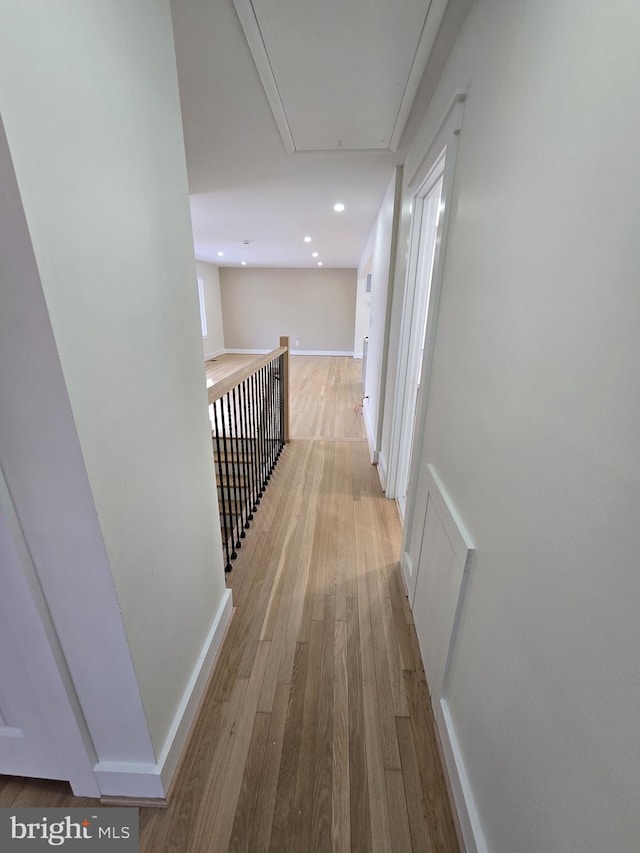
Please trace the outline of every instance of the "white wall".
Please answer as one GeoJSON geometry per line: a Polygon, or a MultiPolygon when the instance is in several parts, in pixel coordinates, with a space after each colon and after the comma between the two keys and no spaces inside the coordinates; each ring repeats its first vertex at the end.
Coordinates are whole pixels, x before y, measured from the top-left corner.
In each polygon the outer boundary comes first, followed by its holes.
{"type": "Polygon", "coordinates": [[[620,0],[602,4],[562,0],[477,0],[470,13],[404,168],[407,181],[416,169],[456,89],[469,88],[460,140],[427,421],[421,444],[422,462],[434,464],[477,548],[450,684],[449,706],[489,851],[496,853],[625,852],[638,848],[640,769],[637,752],[640,693],[640,575],[638,571],[640,499],[640,287],[640,200],[638,40],[640,5],[620,0]]]}
{"type": "MultiPolygon", "coordinates": [[[[23,657],[29,645],[29,671],[22,669],[22,681],[3,684],[4,699],[15,704],[13,725],[28,730],[29,717],[22,719],[21,696],[40,738],[50,744],[38,747],[33,757],[42,774],[71,781],[75,793],[94,797],[100,793],[92,771],[95,762],[127,760],[140,764],[153,762],[154,756],[107,557],[52,330],[4,130],[0,122],[0,378],[0,502],[2,513],[13,527],[18,566],[2,565],[2,601],[20,627],[12,639],[22,643],[18,651],[3,641],[2,654],[7,666],[23,657]],[[43,769],[45,755],[58,756],[54,768],[43,769]],[[25,644],[20,635],[26,623],[32,642],[25,644]],[[67,703],[55,684],[56,676],[67,690],[67,703]],[[21,584],[30,591],[31,603],[18,592],[21,584]],[[78,767],[84,764],[90,773],[78,778],[78,767]],[[72,709],[72,717],[65,721],[64,705],[72,709]],[[38,638],[45,631],[46,637],[39,649],[38,638]],[[41,653],[39,659],[32,658],[36,649],[41,653]],[[44,669],[46,678],[35,675],[44,669]]],[[[0,764],[0,773],[17,772],[0,764]]]]}
{"type": "Polygon", "coordinates": [[[355,317],[356,289],[356,271],[349,269],[316,269],[236,268],[220,268],[220,284],[226,348],[233,350],[270,350],[279,345],[280,335],[289,335],[292,352],[352,354],[355,317]]]}
{"type": "Polygon", "coordinates": [[[9,3],[0,7],[0,105],[66,386],[156,756],[160,757],[225,593],[206,397],[182,135],[169,6],[164,0],[114,0],[96,5],[76,0],[35,0],[30,4],[9,3]]]}
{"type": "Polygon", "coordinates": [[[354,357],[359,358],[363,357],[363,343],[364,337],[369,335],[370,325],[370,308],[371,294],[366,290],[367,280],[367,276],[362,272],[357,279],[355,320],[354,337],[354,357]]]}
{"type": "Polygon", "coordinates": [[[381,462],[384,470],[385,459],[380,457],[382,434],[382,416],[385,404],[385,391],[387,370],[389,326],[391,313],[390,306],[390,280],[395,261],[396,196],[399,192],[402,170],[398,169],[390,182],[381,205],[377,218],[362,255],[358,271],[358,279],[365,278],[370,270],[372,277],[370,300],[370,321],[366,377],[364,409],[365,423],[372,458],[375,463],[381,462]]]}
{"type": "Polygon", "coordinates": [[[220,291],[219,270],[217,266],[205,262],[197,261],[196,266],[197,276],[203,280],[203,285],[207,326],[207,336],[203,337],[203,346],[205,359],[210,358],[223,353],[225,348],[220,291]]]}

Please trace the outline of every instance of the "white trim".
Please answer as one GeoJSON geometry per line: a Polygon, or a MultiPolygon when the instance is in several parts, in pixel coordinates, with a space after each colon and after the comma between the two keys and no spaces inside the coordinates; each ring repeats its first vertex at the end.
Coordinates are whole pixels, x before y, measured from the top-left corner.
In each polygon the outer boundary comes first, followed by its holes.
{"type": "MultiPolygon", "coordinates": [[[[469,554],[474,551],[474,544],[454,505],[444,487],[440,478],[432,464],[427,464],[427,486],[436,506],[441,521],[449,538],[452,547],[456,555],[464,553],[469,554]]],[[[467,557],[465,561],[465,571],[469,569],[467,557]]]]}
{"type": "MultiPolygon", "coordinates": [[[[356,358],[354,351],[339,351],[317,350],[302,350],[289,348],[289,354],[292,356],[298,355],[311,356],[335,356],[356,358]]],[[[243,349],[227,348],[224,352],[228,354],[253,354],[258,355],[263,354],[267,354],[272,351],[268,349],[243,349]]]]}
{"type": "Polygon", "coordinates": [[[411,440],[415,433],[418,404],[416,383],[419,369],[418,358],[421,341],[420,330],[424,330],[429,307],[428,298],[435,266],[428,263],[436,256],[429,250],[436,247],[439,234],[438,225],[438,213],[434,206],[433,192],[440,186],[440,204],[442,204],[443,179],[447,150],[445,146],[433,163],[423,183],[412,199],[413,210],[403,297],[399,351],[396,375],[396,396],[394,402],[394,415],[391,427],[388,497],[397,498],[403,507],[402,514],[404,518],[411,456],[411,440]]]}
{"type": "Polygon", "coordinates": [[[208,337],[208,331],[206,309],[206,304],[204,292],[204,281],[202,277],[198,275],[197,280],[201,324],[202,338],[205,339],[208,337]]]}
{"type": "Polygon", "coordinates": [[[156,799],[165,798],[185,745],[233,611],[232,594],[230,588],[225,593],[208,635],[189,680],[158,761],[154,764],[99,762],[94,766],[94,773],[102,796],[130,797],[156,799]]]}
{"type": "Polygon", "coordinates": [[[427,147],[425,154],[409,179],[407,185],[408,189],[417,190],[423,183],[435,160],[453,135],[458,135],[462,126],[464,106],[467,95],[465,90],[456,90],[444,116],[427,147]]]}
{"type": "MultiPolygon", "coordinates": [[[[455,577],[460,576],[460,581],[448,635],[446,655],[442,665],[442,672],[439,683],[435,683],[433,671],[427,672],[427,677],[430,681],[431,692],[434,702],[447,695],[453,656],[457,641],[458,632],[468,579],[475,552],[475,548],[469,535],[432,464],[428,464],[420,488],[426,495],[427,505],[432,504],[453,552],[455,563],[455,577]]],[[[415,606],[420,566],[424,564],[422,545],[415,572],[412,572],[412,584],[408,586],[410,605],[413,612],[415,606]]],[[[453,577],[448,580],[448,587],[452,590],[453,577]]],[[[414,612],[414,623],[417,619],[414,612]]]]}
{"type": "Polygon", "coordinates": [[[383,492],[386,490],[387,474],[387,469],[386,460],[381,450],[378,454],[378,459],[377,466],[378,474],[381,484],[383,492]]]}
{"type": "Polygon", "coordinates": [[[409,590],[413,589],[414,579],[414,568],[413,561],[410,555],[406,550],[402,550],[401,563],[401,568],[403,573],[408,599],[409,597],[409,590]]]}
{"type": "MultiPolygon", "coordinates": [[[[290,155],[298,151],[288,121],[285,109],[272,68],[271,63],[251,0],[233,0],[235,8],[252,55],[286,152],[290,155]]],[[[426,14],[389,143],[388,149],[378,148],[352,149],[356,152],[365,152],[387,150],[395,152],[399,146],[422,78],[446,9],[448,0],[431,0],[426,14]]],[[[302,149],[300,153],[335,153],[335,149],[302,149]]]]}
{"type": "MultiPolygon", "coordinates": [[[[368,442],[371,464],[378,465],[379,452],[375,447],[375,443],[373,437],[373,431],[370,420],[368,405],[363,405],[363,413],[365,429],[365,434],[368,442]]],[[[368,398],[365,398],[365,403],[368,402],[368,398]]]]}
{"type": "MultiPolygon", "coordinates": [[[[433,672],[427,674],[431,696],[431,701],[438,730],[444,763],[446,768],[466,853],[486,853],[487,849],[471,788],[448,702],[448,695],[453,657],[456,646],[463,604],[475,549],[468,532],[433,466],[428,463],[423,487],[436,512],[454,554],[456,575],[462,569],[462,574],[449,636],[441,680],[433,677],[433,672]]],[[[402,562],[403,573],[407,581],[408,592],[415,623],[419,616],[414,610],[419,566],[414,567],[410,555],[404,551],[402,562]]],[[[420,564],[425,559],[421,553],[420,564]]]]}
{"type": "Polygon", "coordinates": [[[163,799],[167,796],[161,779],[159,765],[151,763],[143,764],[110,762],[106,761],[97,763],[94,767],[94,774],[102,796],[131,797],[150,799],[163,799]]]}
{"type": "Polygon", "coordinates": [[[287,154],[293,154],[296,148],[271,66],[251,0],[234,0],[234,5],[250,49],[281,137],[287,154]]]}
{"type": "Polygon", "coordinates": [[[446,246],[458,136],[462,127],[466,94],[465,90],[457,90],[452,99],[422,158],[408,180],[406,192],[412,195],[412,211],[400,331],[399,354],[396,377],[396,394],[390,444],[387,496],[404,500],[403,525],[406,544],[413,519],[413,508],[411,501],[414,472],[418,468],[415,450],[410,450],[411,465],[406,486],[406,495],[400,495],[400,490],[404,490],[405,484],[400,482],[404,434],[403,427],[404,391],[406,387],[410,356],[409,349],[412,324],[412,310],[417,280],[425,199],[432,185],[438,178],[436,172],[440,161],[444,161],[442,180],[441,203],[445,207],[440,219],[431,275],[431,284],[427,316],[428,321],[422,370],[422,386],[416,404],[413,437],[423,432],[426,415],[426,398],[435,333],[446,246]]]}
{"type": "Polygon", "coordinates": [[[322,356],[355,357],[353,350],[349,351],[302,350],[290,349],[290,355],[322,356]]]}
{"type": "Polygon", "coordinates": [[[389,150],[396,151],[400,145],[403,133],[421,80],[424,74],[447,4],[449,0],[434,0],[428,5],[428,9],[405,88],[390,141],[389,150]]]}
{"type": "Polygon", "coordinates": [[[232,593],[231,589],[226,589],[208,635],[191,675],[158,761],[163,783],[168,788],[176,769],[212,670],[233,611],[232,593]]]}
{"type": "Polygon", "coordinates": [[[220,350],[205,354],[204,357],[205,362],[221,356],[225,354],[226,350],[222,349],[220,350]]]}
{"type": "Polygon", "coordinates": [[[445,698],[441,698],[435,710],[436,720],[441,743],[443,756],[446,768],[464,843],[466,853],[487,853],[487,848],[467,774],[448,703],[445,698]]]}
{"type": "MultiPolygon", "coordinates": [[[[422,365],[421,384],[416,405],[416,417],[414,431],[414,437],[406,496],[406,501],[403,532],[403,548],[407,548],[411,538],[413,525],[415,520],[417,488],[422,461],[422,453],[427,416],[432,361],[434,353],[441,292],[443,283],[450,215],[453,198],[453,188],[459,129],[446,139],[446,149],[441,202],[445,206],[438,226],[440,233],[436,245],[427,313],[427,324],[422,365]],[[414,440],[417,435],[422,436],[422,442],[414,440]]],[[[457,118],[461,124],[464,98],[460,94],[458,102],[454,97],[454,102],[460,109],[457,118]]],[[[432,146],[433,156],[437,157],[439,152],[437,147],[432,146]]],[[[424,160],[428,175],[430,171],[429,161],[424,160]]],[[[438,137],[438,145],[442,141],[438,137]]]]}

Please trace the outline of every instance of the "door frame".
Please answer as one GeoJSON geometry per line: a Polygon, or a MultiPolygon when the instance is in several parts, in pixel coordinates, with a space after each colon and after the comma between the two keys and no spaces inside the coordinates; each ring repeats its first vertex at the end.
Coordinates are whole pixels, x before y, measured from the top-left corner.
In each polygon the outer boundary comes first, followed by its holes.
{"type": "Polygon", "coordinates": [[[433,263],[440,235],[439,216],[435,219],[435,237],[432,230],[428,229],[429,205],[432,194],[437,185],[442,183],[442,192],[446,153],[444,148],[437,157],[421,185],[411,199],[412,218],[409,243],[409,261],[405,283],[396,384],[397,392],[394,404],[394,414],[392,424],[387,496],[396,499],[400,518],[404,517],[406,505],[404,501],[407,491],[411,459],[411,449],[413,434],[416,425],[417,399],[409,408],[409,400],[420,369],[418,354],[422,336],[416,337],[416,319],[419,315],[421,330],[427,320],[429,309],[429,295],[434,272],[434,263],[425,275],[425,266],[431,259],[433,246],[433,263]]]}
{"type": "MultiPolygon", "coordinates": [[[[454,176],[459,134],[462,129],[466,92],[462,90],[456,92],[422,159],[409,180],[408,186],[415,200],[440,158],[444,156],[444,165],[441,201],[442,210],[439,221],[427,312],[427,324],[423,357],[421,383],[416,404],[415,424],[411,451],[406,506],[403,521],[403,535],[401,563],[410,601],[415,593],[416,571],[407,549],[414,524],[423,524],[424,520],[416,506],[418,475],[422,462],[422,451],[427,412],[432,360],[436,340],[438,315],[444,272],[444,264],[453,196],[454,176]]],[[[392,437],[392,447],[395,466],[394,473],[395,480],[394,487],[398,488],[400,436],[398,412],[396,407],[392,437]]],[[[401,353],[398,382],[406,382],[406,359],[402,357],[403,348],[408,348],[407,329],[403,322],[401,342],[401,353]]],[[[416,277],[419,246],[412,239],[407,274],[416,277]]],[[[414,203],[413,218],[417,219],[417,210],[414,203]]],[[[416,223],[412,222],[412,234],[416,223]]]]}

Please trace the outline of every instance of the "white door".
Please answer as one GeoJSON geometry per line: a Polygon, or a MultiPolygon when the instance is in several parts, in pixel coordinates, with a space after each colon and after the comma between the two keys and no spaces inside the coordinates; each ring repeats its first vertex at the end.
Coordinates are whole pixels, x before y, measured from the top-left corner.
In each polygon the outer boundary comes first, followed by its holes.
{"type": "Polygon", "coordinates": [[[56,659],[41,613],[43,601],[24,540],[1,471],[0,473],[0,774],[65,780],[70,781],[74,793],[85,796],[100,796],[89,758],[61,674],[65,662],[56,659]]]}
{"type": "Polygon", "coordinates": [[[398,446],[397,485],[395,490],[401,517],[405,515],[411,455],[416,418],[416,409],[422,373],[422,368],[435,254],[439,236],[438,228],[440,215],[443,180],[444,157],[438,163],[415,200],[417,223],[413,238],[418,240],[415,273],[408,282],[405,312],[405,327],[407,331],[406,365],[404,373],[404,385],[399,403],[400,432],[398,446]]]}

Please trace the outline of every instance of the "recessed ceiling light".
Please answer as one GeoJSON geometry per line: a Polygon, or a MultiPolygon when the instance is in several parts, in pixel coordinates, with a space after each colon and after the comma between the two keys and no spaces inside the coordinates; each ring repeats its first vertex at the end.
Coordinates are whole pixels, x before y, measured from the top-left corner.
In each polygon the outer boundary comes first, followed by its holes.
{"type": "Polygon", "coordinates": [[[318,261],[317,264],[318,266],[322,266],[323,264],[323,262],[322,261],[318,261]]]}
{"type": "Polygon", "coordinates": [[[244,266],[248,263],[246,261],[242,261],[241,264],[243,266],[244,266]]]}
{"type": "Polygon", "coordinates": [[[342,212],[345,210],[345,206],[343,203],[339,202],[335,204],[334,205],[334,211],[338,212],[342,212]]]}
{"type": "Polygon", "coordinates": [[[305,236],[304,238],[304,242],[306,243],[310,243],[311,241],[311,237],[309,236],[305,236]]]}
{"type": "Polygon", "coordinates": [[[313,252],[312,255],[312,257],[317,258],[318,256],[318,252],[313,252]]]}
{"type": "Polygon", "coordinates": [[[223,257],[224,253],[222,251],[218,251],[217,254],[219,257],[223,257]]]}

